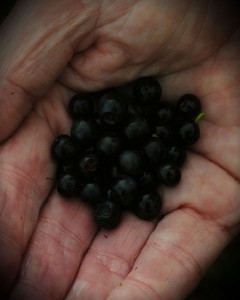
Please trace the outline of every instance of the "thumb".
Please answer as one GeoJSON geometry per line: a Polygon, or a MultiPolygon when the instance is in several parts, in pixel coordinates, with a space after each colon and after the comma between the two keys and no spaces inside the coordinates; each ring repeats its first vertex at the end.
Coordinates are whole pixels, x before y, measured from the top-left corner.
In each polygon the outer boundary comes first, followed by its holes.
{"type": "Polygon", "coordinates": [[[53,1],[43,0],[25,1],[18,1],[11,13],[1,26],[0,31],[1,48],[0,49],[0,142],[7,138],[12,134],[32,108],[36,100],[45,94],[50,88],[72,58],[74,53],[82,51],[90,45],[93,41],[93,30],[96,18],[90,18],[96,16],[97,6],[95,1],[89,1],[86,5],[84,1],[64,0],[53,1]]]}

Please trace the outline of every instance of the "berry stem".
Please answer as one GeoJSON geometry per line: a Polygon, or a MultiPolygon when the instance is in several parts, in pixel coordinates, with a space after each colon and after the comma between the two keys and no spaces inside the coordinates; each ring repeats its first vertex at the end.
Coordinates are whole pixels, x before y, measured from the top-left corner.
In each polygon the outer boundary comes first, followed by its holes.
{"type": "Polygon", "coordinates": [[[205,117],[206,113],[204,112],[200,112],[198,116],[195,118],[194,122],[196,122],[196,123],[203,119],[205,117]]]}

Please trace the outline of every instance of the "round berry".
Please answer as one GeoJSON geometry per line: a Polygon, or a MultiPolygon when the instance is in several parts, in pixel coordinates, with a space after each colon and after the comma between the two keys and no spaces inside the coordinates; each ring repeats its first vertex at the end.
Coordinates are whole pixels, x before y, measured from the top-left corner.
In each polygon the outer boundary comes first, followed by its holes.
{"type": "Polygon", "coordinates": [[[166,144],[172,144],[175,138],[175,133],[173,127],[169,125],[156,125],[154,131],[154,132],[159,138],[159,139],[163,140],[166,144]]]}
{"type": "Polygon", "coordinates": [[[124,206],[129,205],[135,201],[137,197],[138,193],[138,186],[136,181],[132,177],[126,176],[119,176],[115,181],[111,189],[111,198],[112,200],[117,202],[124,206]]]}
{"type": "Polygon", "coordinates": [[[115,159],[120,152],[122,148],[122,143],[120,138],[114,134],[107,134],[102,137],[101,137],[96,146],[96,148],[98,152],[103,158],[112,160],[115,159]]]}
{"type": "Polygon", "coordinates": [[[87,148],[93,145],[95,142],[97,138],[97,132],[96,123],[92,120],[84,119],[80,119],[75,121],[74,121],[71,128],[71,135],[74,140],[75,141],[82,147],[87,148]]]}
{"type": "Polygon", "coordinates": [[[80,158],[78,163],[78,167],[79,173],[83,178],[87,179],[91,179],[95,177],[99,171],[100,165],[98,157],[95,153],[86,151],[80,158]]]}
{"type": "Polygon", "coordinates": [[[84,117],[89,117],[93,114],[94,110],[93,100],[92,99],[90,94],[75,94],[71,99],[69,105],[69,110],[70,114],[73,119],[76,119],[84,117]]]}
{"type": "Polygon", "coordinates": [[[94,182],[88,182],[90,183],[86,183],[81,190],[80,195],[81,200],[89,204],[94,205],[102,200],[102,192],[100,187],[99,184],[98,184],[94,182]]]}
{"type": "Polygon", "coordinates": [[[188,146],[190,146],[196,143],[198,140],[200,136],[200,129],[198,123],[190,121],[189,121],[180,126],[180,127],[178,130],[178,136],[180,144],[188,146]]]}
{"type": "Polygon", "coordinates": [[[187,156],[186,151],[187,150],[183,147],[178,145],[174,145],[168,149],[167,154],[167,161],[171,162],[179,167],[181,167],[185,161],[187,156]]]}
{"type": "Polygon", "coordinates": [[[159,217],[162,205],[162,200],[159,194],[150,192],[142,195],[136,204],[136,205],[133,209],[134,214],[140,218],[146,220],[151,220],[155,218],[159,217]]]}
{"type": "Polygon", "coordinates": [[[125,174],[134,177],[138,177],[142,175],[143,171],[143,164],[141,155],[140,155],[139,151],[135,150],[125,150],[119,154],[119,169],[122,174],[125,174]]]}
{"type": "Polygon", "coordinates": [[[75,157],[76,153],[76,146],[73,140],[70,136],[66,135],[59,135],[61,136],[56,137],[53,142],[52,144],[51,151],[53,158],[59,162],[68,162],[72,160],[75,157]]]}
{"type": "Polygon", "coordinates": [[[119,125],[124,119],[127,112],[127,108],[123,100],[119,98],[118,94],[113,92],[108,92],[101,97],[98,104],[98,114],[100,119],[103,124],[111,127],[119,125]]]}
{"type": "Polygon", "coordinates": [[[200,136],[200,129],[197,122],[202,118],[201,103],[195,95],[189,94],[182,95],[175,104],[161,100],[162,90],[157,79],[152,77],[144,77],[119,87],[88,93],[75,94],[70,100],[68,108],[73,121],[70,135],[63,134],[54,140],[51,149],[52,156],[57,163],[56,183],[58,192],[65,197],[78,197],[93,208],[94,220],[98,226],[108,229],[115,228],[120,222],[123,209],[132,211],[138,217],[145,220],[150,220],[160,217],[162,202],[161,196],[156,192],[159,184],[171,187],[176,186],[181,180],[181,167],[186,159],[187,147],[197,142],[200,136]]]}
{"type": "Polygon", "coordinates": [[[156,105],[160,99],[161,97],[162,92],[161,87],[157,80],[155,78],[151,77],[142,77],[144,78],[137,79],[133,84],[133,93],[137,103],[138,102],[142,105],[156,105]]]}
{"type": "Polygon", "coordinates": [[[173,121],[175,117],[175,112],[172,106],[168,102],[164,101],[160,102],[159,106],[156,112],[155,113],[156,117],[155,118],[155,122],[158,124],[164,125],[165,124],[171,124],[173,121]]]}
{"type": "Polygon", "coordinates": [[[115,202],[108,200],[105,201],[100,203],[96,206],[96,207],[94,211],[94,219],[97,225],[103,228],[108,229],[112,229],[116,227],[120,223],[122,212],[122,210],[119,204],[115,202]]]}
{"type": "Polygon", "coordinates": [[[174,186],[178,184],[180,182],[181,178],[181,172],[179,168],[173,164],[171,163],[164,163],[158,168],[157,173],[158,178],[160,181],[162,183],[168,186],[174,186]]]}
{"type": "Polygon", "coordinates": [[[147,167],[148,168],[153,169],[151,168],[156,168],[166,157],[166,148],[165,144],[161,140],[157,138],[154,138],[152,139],[146,143],[143,149],[143,152],[145,164],[147,167]]]}
{"type": "Polygon", "coordinates": [[[146,119],[144,118],[134,118],[136,119],[130,121],[124,129],[124,135],[126,139],[128,144],[136,146],[140,145],[146,141],[146,139],[150,136],[151,130],[150,132],[150,127],[146,119]]]}
{"type": "Polygon", "coordinates": [[[79,179],[74,175],[72,174],[64,174],[59,177],[57,183],[57,189],[60,194],[65,197],[72,197],[77,195],[81,186],[79,179]]]}
{"type": "Polygon", "coordinates": [[[185,117],[189,119],[194,119],[198,116],[201,111],[201,103],[199,99],[194,95],[190,94],[185,94],[181,96],[177,102],[177,106],[176,104],[177,110],[178,112],[185,117]]]}

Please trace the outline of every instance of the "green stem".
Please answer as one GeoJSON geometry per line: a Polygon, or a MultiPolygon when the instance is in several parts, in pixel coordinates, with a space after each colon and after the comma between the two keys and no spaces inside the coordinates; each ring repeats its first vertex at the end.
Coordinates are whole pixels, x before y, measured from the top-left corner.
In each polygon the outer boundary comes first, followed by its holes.
{"type": "Polygon", "coordinates": [[[198,122],[204,118],[206,114],[205,112],[203,112],[199,113],[199,114],[195,119],[195,120],[193,121],[198,122]]]}

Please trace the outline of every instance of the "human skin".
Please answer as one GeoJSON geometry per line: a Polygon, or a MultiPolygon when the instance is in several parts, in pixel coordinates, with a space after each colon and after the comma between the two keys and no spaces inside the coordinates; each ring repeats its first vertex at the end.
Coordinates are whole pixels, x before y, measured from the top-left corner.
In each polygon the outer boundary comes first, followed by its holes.
{"type": "Polygon", "coordinates": [[[238,1],[212,1],[148,0],[130,1],[22,0],[15,7],[0,29],[1,46],[0,51],[0,140],[0,283],[1,295],[14,299],[91,299],[147,299],[174,300],[183,299],[195,288],[208,268],[239,231],[240,213],[240,123],[239,119],[240,111],[240,31],[238,1]],[[55,165],[50,155],[51,142],[58,134],[69,133],[71,121],[67,112],[67,106],[71,96],[80,91],[92,91],[125,83],[143,76],[156,76],[162,86],[164,99],[175,102],[182,93],[193,93],[199,97],[206,115],[200,123],[201,139],[189,152],[187,160],[182,170],[182,181],[177,187],[162,189],[163,199],[162,220],[150,222],[141,220],[126,212],[119,227],[111,231],[98,230],[93,221],[90,209],[77,199],[68,202],[56,192],[52,181],[45,179],[54,177],[55,165]]]}

